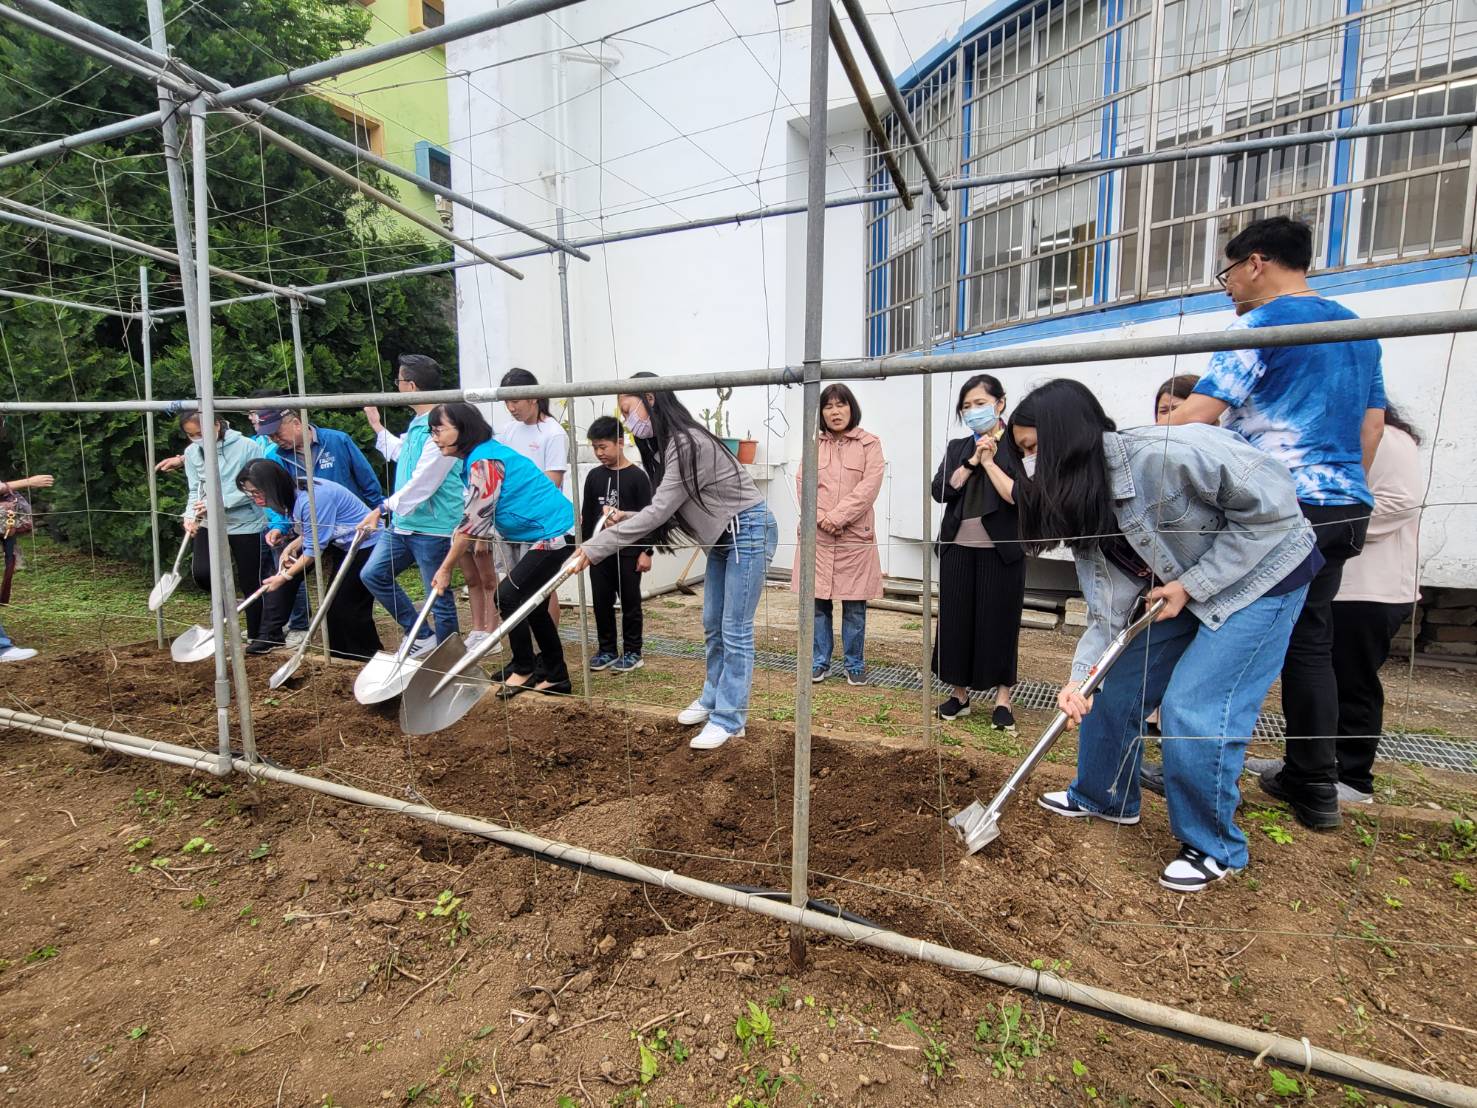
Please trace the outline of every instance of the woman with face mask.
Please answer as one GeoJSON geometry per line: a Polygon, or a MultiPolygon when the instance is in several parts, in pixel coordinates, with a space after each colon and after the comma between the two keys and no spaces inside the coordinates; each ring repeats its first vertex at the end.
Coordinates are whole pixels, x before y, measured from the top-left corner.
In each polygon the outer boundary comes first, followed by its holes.
{"type": "Polygon", "coordinates": [[[706,675],[701,695],[677,715],[680,724],[705,726],[688,744],[695,750],[710,750],[744,735],[754,662],[754,621],[767,570],[778,544],[777,522],[747,472],[727,448],[694,418],[673,392],[626,393],[616,398],[625,424],[636,439],[642,463],[655,487],[650,505],[629,515],[616,510],[606,514],[607,525],[579,549],[584,565],[599,563],[625,547],[651,545],[670,550],[674,543],[706,550],[703,621],[706,644],[706,675]]]}
{"type": "Polygon", "coordinates": [[[969,433],[950,442],[932,484],[932,498],[946,506],[936,546],[939,556],[939,615],[932,670],[953,692],[938,708],[939,719],[950,720],[970,715],[970,690],[995,689],[992,726],[1014,732],[1015,726],[1010,691],[1015,683],[1020,622],[1025,590],[1025,563],[1018,539],[1014,484],[1028,477],[1034,458],[1005,431],[1005,389],[995,377],[981,374],[967,379],[960,390],[955,412],[969,433]]]}

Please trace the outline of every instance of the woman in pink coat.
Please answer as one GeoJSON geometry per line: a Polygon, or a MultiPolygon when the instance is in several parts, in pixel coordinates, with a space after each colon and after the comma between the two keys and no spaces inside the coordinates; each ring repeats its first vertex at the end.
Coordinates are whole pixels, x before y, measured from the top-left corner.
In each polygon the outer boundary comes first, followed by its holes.
{"type": "MultiPolygon", "coordinates": [[[[830,672],[833,647],[833,612],[836,599],[842,602],[842,638],[847,680],[850,685],[865,685],[864,647],[867,600],[882,596],[882,583],[873,509],[884,475],[884,458],[879,437],[860,429],[861,409],[849,387],[832,383],[820,395],[818,470],[818,519],[815,584],[815,626],[812,681],[822,682],[830,672]]],[[[792,574],[792,589],[798,590],[799,569],[798,560],[792,574]]]]}

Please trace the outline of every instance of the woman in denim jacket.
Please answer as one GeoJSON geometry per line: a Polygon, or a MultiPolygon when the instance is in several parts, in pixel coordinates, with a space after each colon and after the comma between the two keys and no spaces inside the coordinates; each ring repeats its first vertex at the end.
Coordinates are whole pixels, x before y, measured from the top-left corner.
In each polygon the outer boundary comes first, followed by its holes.
{"type": "Polygon", "coordinates": [[[1139,823],[1138,765],[1145,717],[1162,703],[1164,769],[1171,831],[1182,846],[1159,883],[1177,892],[1196,892],[1248,864],[1246,839],[1234,821],[1245,749],[1264,697],[1280,669],[1288,638],[1320,561],[1286,467],[1232,433],[1208,425],[1117,430],[1094,396],[1076,381],[1055,380],[1034,390],[1017,408],[1011,429],[1019,448],[1038,457],[1034,479],[1022,482],[1017,498],[1022,537],[1038,552],[1064,542],[1072,549],[1090,621],[1075,653],[1072,680],[1059,691],[1058,706],[1081,726],[1076,779],[1068,790],[1041,795],[1040,806],[1065,817],[1092,817],[1123,826],[1139,823]],[[1167,601],[1159,620],[1130,646],[1090,701],[1077,689],[1146,590],[1148,601],[1167,601]]]}

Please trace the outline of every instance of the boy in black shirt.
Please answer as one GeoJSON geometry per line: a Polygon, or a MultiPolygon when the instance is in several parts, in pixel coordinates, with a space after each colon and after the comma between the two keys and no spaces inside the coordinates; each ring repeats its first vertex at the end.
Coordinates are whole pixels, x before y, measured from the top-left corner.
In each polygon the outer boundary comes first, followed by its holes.
{"type": "MultiPolygon", "coordinates": [[[[599,649],[588,665],[593,672],[609,668],[616,672],[628,672],[642,667],[643,618],[641,604],[641,575],[651,569],[651,547],[631,547],[590,567],[599,649]],[[614,606],[618,589],[621,603],[623,652],[618,654],[614,606]]],[[[649,476],[624,456],[624,430],[615,418],[607,416],[596,419],[586,433],[600,466],[588,474],[584,486],[581,519],[583,541],[589,539],[599,518],[612,508],[629,515],[649,505],[653,497],[649,476]]]]}

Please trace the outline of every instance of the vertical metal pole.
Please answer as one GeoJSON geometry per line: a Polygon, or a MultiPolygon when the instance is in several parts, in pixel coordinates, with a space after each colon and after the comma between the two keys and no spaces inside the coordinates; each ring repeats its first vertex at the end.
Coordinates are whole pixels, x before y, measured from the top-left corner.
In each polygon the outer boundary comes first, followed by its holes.
{"type": "MultiPolygon", "coordinates": [[[[189,262],[190,236],[189,216],[186,204],[188,195],[180,152],[178,113],[184,108],[164,85],[157,88],[160,108],[163,116],[162,131],[167,181],[171,196],[171,204],[188,335],[198,394],[200,363],[197,325],[193,318],[196,311],[195,275],[189,262]]],[[[162,54],[169,54],[163,0],[146,0],[151,49],[162,54]]]]}
{"type": "MultiPolygon", "coordinates": [[[[932,375],[925,373],[922,377],[922,422],[921,441],[923,486],[921,500],[922,509],[921,630],[922,736],[925,745],[932,742],[933,702],[932,657],[933,649],[932,522],[931,475],[932,465],[932,375]]],[[[931,353],[937,328],[935,313],[935,249],[934,234],[935,202],[931,193],[925,192],[921,214],[923,263],[925,298],[922,319],[925,335],[924,350],[931,353]]]]}
{"type": "MultiPolygon", "coordinates": [[[[145,413],[146,459],[146,475],[149,493],[153,578],[156,585],[161,575],[161,543],[157,475],[154,468],[155,444],[155,414],[151,411],[145,413]]],[[[149,311],[148,270],[146,266],[139,267],[144,395],[145,401],[153,401],[152,367],[152,320],[149,311]]],[[[155,613],[156,631],[156,644],[161,650],[165,644],[165,627],[162,607],[155,613]]]]}
{"type": "MultiPolygon", "coordinates": [[[[313,562],[314,579],[320,604],[326,595],[322,568],[323,550],[318,529],[314,484],[315,467],[308,410],[300,409],[298,413],[304,440],[302,447],[306,452],[307,494],[309,505],[309,524],[312,534],[314,548],[318,553],[313,562]]],[[[300,321],[301,303],[295,299],[290,301],[290,315],[297,385],[300,397],[306,395],[304,356],[300,321]]],[[[325,659],[331,657],[329,632],[326,618],[319,624],[325,659]]],[[[307,588],[306,581],[301,587],[307,588]]]]}
{"type": "MultiPolygon", "coordinates": [[[[560,293],[565,383],[573,383],[571,322],[568,277],[568,255],[562,251],[557,254],[560,293]]],[[[576,539],[582,534],[581,511],[582,495],[579,477],[578,451],[579,442],[574,420],[575,400],[571,396],[566,403],[569,416],[568,439],[569,473],[572,486],[570,490],[574,506],[576,539]]],[[[576,576],[580,619],[580,652],[583,693],[587,706],[592,704],[590,673],[588,663],[588,613],[584,573],[576,576]]],[[[561,206],[556,209],[556,235],[562,240],[564,233],[565,211],[561,206]]]]}
{"type": "MultiPolygon", "coordinates": [[[[808,900],[808,870],[812,700],[810,667],[814,646],[815,572],[817,519],[818,419],[822,342],[824,266],[824,231],[827,159],[827,102],[830,0],[812,0],[811,15],[805,286],[802,479],[799,519],[799,588],[797,610],[796,698],[790,895],[792,906],[804,907],[808,900]]],[[[803,968],[806,958],[803,928],[796,923],[790,931],[790,956],[795,969],[803,968]]]]}
{"type": "Polygon", "coordinates": [[[230,683],[227,677],[227,659],[235,678],[238,717],[245,760],[257,761],[239,620],[234,610],[236,605],[217,450],[214,401],[213,353],[210,329],[209,204],[207,185],[207,107],[203,96],[192,104],[191,121],[195,239],[195,275],[199,397],[213,599],[212,624],[215,632],[216,696],[225,768],[231,765],[229,730],[230,683]]]}

